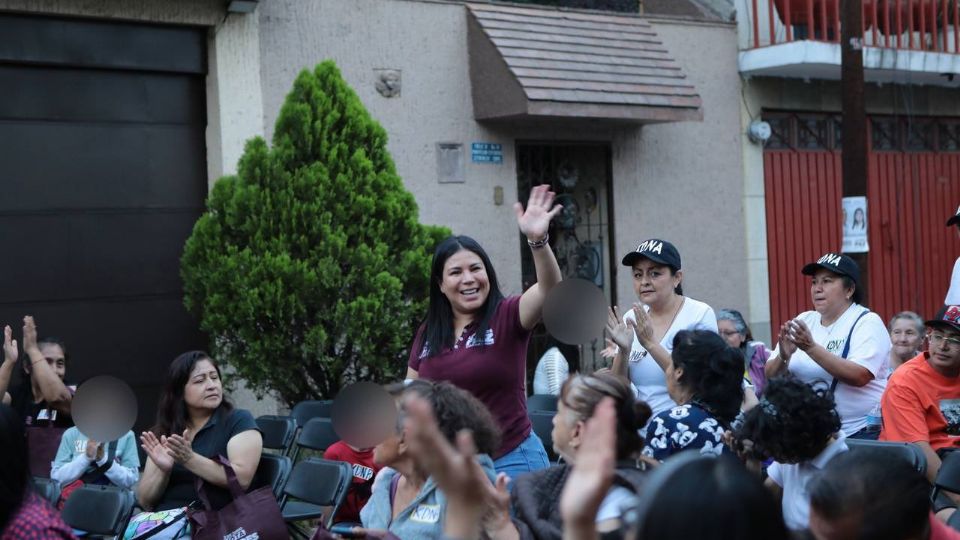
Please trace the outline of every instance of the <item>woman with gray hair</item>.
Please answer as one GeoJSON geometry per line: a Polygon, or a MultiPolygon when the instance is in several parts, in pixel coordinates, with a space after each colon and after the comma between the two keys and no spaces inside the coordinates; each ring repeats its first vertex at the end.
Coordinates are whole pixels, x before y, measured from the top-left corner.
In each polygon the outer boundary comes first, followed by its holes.
{"type": "Polygon", "coordinates": [[[717,311],[718,332],[731,347],[739,349],[743,353],[745,362],[744,377],[753,385],[755,394],[761,397],[766,381],[764,367],[769,356],[770,352],[762,342],[754,341],[751,331],[741,313],[733,309],[722,309],[717,311]]]}
{"type": "Polygon", "coordinates": [[[907,361],[917,356],[920,352],[925,333],[924,321],[919,315],[911,311],[903,311],[898,313],[890,320],[888,328],[892,344],[889,356],[889,366],[891,372],[907,361]]]}

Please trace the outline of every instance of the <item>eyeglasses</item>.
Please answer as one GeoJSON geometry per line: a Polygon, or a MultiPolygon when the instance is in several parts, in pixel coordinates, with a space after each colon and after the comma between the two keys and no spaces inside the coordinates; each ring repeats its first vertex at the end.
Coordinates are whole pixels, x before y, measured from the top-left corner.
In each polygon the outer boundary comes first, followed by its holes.
{"type": "Polygon", "coordinates": [[[935,333],[932,333],[927,335],[927,338],[932,346],[939,346],[944,343],[946,344],[948,348],[960,348],[960,339],[953,337],[947,337],[943,335],[935,333]]]}

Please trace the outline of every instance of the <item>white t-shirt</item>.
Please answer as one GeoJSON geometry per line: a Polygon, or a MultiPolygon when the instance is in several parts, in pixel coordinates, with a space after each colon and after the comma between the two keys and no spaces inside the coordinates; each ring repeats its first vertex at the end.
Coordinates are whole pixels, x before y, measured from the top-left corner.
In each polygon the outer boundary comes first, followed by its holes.
{"type": "MultiPolygon", "coordinates": [[[[667,393],[665,374],[656,361],[640,344],[635,335],[628,363],[629,378],[637,390],[637,399],[645,401],[652,409],[654,417],[661,412],[669,410],[677,406],[667,393]]],[[[687,297],[673,323],[659,342],[668,352],[672,352],[673,340],[678,331],[685,330],[708,330],[718,332],[717,320],[713,309],[707,304],[687,297]]],[[[636,319],[631,309],[623,317],[624,321],[636,319]]]]}
{"type": "Polygon", "coordinates": [[[792,530],[801,530],[809,528],[809,509],[810,503],[807,485],[811,478],[826,466],[832,458],[848,450],[842,432],[836,440],[832,442],[815,458],[807,462],[796,464],[783,464],[775,461],[767,469],[768,477],[783,489],[782,504],[783,517],[788,528],[792,530]]]}
{"type": "MultiPolygon", "coordinates": [[[[867,425],[867,416],[879,405],[889,374],[888,358],[892,345],[886,326],[877,314],[870,312],[859,320],[852,335],[850,348],[846,359],[866,368],[875,378],[863,387],[856,387],[840,382],[834,394],[837,411],[842,421],[842,432],[849,437],[867,425]]],[[[804,312],[795,319],[803,321],[811,331],[813,341],[837,356],[841,356],[852,326],[866,309],[855,302],[829,328],[821,325],[821,315],[815,311],[804,312]]],[[[802,350],[796,349],[789,361],[789,371],[806,384],[830,386],[835,378],[831,375],[802,350]]],[[[779,355],[779,344],[771,357],[779,355]]]]}
{"type": "Polygon", "coordinates": [[[955,262],[955,263],[952,273],[950,285],[944,302],[947,305],[960,305],[960,257],[955,262]]]}

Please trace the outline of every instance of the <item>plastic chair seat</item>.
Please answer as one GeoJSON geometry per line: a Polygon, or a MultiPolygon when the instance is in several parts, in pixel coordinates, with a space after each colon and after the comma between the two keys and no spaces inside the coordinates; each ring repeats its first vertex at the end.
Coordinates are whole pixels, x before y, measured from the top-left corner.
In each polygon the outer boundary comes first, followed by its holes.
{"type": "Polygon", "coordinates": [[[296,521],[319,518],[323,516],[323,507],[303,501],[289,501],[283,506],[282,514],[285,521],[296,521]]]}

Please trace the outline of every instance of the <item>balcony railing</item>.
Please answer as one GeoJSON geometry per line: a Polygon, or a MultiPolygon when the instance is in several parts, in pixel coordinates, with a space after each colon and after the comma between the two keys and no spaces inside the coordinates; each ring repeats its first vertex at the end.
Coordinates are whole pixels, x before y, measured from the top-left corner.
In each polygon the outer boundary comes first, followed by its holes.
{"type": "MultiPolygon", "coordinates": [[[[941,53],[960,54],[960,0],[863,0],[862,32],[864,46],[941,53]]],[[[833,43],[840,43],[840,0],[747,0],[751,24],[750,49],[806,40],[833,43]]]]}

